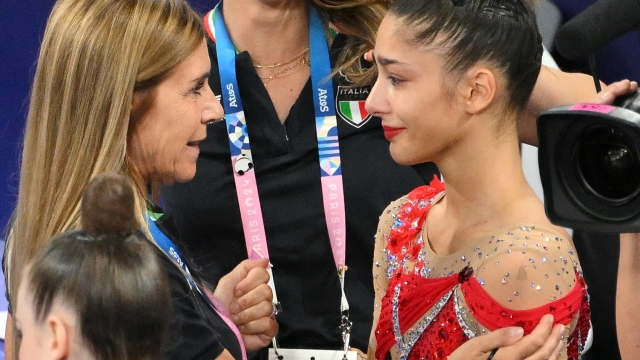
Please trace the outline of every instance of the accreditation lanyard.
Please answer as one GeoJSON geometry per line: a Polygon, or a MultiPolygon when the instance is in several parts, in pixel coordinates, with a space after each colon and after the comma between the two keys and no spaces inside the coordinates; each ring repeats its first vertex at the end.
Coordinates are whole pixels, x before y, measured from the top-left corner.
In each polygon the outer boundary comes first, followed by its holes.
{"type": "Polygon", "coordinates": [[[159,229],[154,218],[149,214],[147,214],[147,222],[150,234],[157,245],[171,260],[181,268],[190,287],[196,290],[205,300],[211,302],[212,308],[234,333],[240,345],[242,356],[242,360],[247,360],[246,350],[242,336],[239,330],[232,320],[224,307],[210,292],[205,289],[201,289],[199,285],[195,283],[185,262],[179,250],[171,240],[167,237],[163,231],[159,229]]]}
{"type": "MultiPolygon", "coordinates": [[[[320,170],[325,217],[334,260],[339,273],[342,292],[341,301],[341,313],[348,316],[349,307],[344,290],[346,235],[346,224],[337,121],[335,109],[329,52],[323,23],[315,10],[310,6],[310,59],[320,170]]],[[[222,96],[231,153],[231,160],[248,255],[254,258],[254,251],[265,257],[269,257],[252,156],[248,132],[236,77],[236,50],[228,34],[222,15],[222,2],[204,18],[210,34],[215,34],[218,62],[222,87],[222,96]]],[[[276,303],[275,286],[271,283],[276,303]]]]}

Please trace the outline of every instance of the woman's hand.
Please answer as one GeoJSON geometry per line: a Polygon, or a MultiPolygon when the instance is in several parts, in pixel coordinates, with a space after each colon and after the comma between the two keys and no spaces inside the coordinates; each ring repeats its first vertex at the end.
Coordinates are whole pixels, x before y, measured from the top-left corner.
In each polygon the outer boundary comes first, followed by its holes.
{"type": "Polygon", "coordinates": [[[591,99],[590,103],[597,104],[603,104],[610,105],[615,101],[616,97],[628,94],[636,91],[638,87],[638,83],[634,81],[622,80],[617,82],[613,83],[606,87],[599,93],[591,99]]]}
{"type": "Polygon", "coordinates": [[[488,334],[473,338],[462,345],[449,356],[448,360],[487,360],[494,349],[498,349],[491,360],[558,360],[560,353],[566,348],[566,342],[561,337],[565,330],[565,325],[557,325],[553,328],[553,315],[545,315],[532,333],[523,337],[523,328],[514,327],[499,329],[488,334]]]}
{"type": "Polygon", "coordinates": [[[273,310],[272,300],[273,295],[268,283],[270,278],[266,268],[269,262],[267,258],[256,260],[246,260],[241,263],[228,274],[221,278],[214,292],[214,296],[227,307],[231,314],[231,318],[238,327],[243,337],[247,352],[258,350],[268,345],[277,333],[278,325],[274,317],[270,317],[273,310]]]}
{"type": "Polygon", "coordinates": [[[364,59],[365,60],[371,63],[374,63],[373,51],[375,51],[372,49],[368,51],[363,55],[364,59]]]}

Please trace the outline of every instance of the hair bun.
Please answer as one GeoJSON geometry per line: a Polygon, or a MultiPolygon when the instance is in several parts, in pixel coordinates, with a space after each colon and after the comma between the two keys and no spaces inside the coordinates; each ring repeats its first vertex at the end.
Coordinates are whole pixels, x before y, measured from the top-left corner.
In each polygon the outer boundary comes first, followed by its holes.
{"type": "Polygon", "coordinates": [[[89,182],[84,191],[81,206],[81,221],[83,229],[89,234],[96,237],[113,235],[126,236],[135,233],[139,228],[135,215],[135,198],[133,188],[131,184],[124,176],[113,174],[103,174],[97,176],[89,182]]]}

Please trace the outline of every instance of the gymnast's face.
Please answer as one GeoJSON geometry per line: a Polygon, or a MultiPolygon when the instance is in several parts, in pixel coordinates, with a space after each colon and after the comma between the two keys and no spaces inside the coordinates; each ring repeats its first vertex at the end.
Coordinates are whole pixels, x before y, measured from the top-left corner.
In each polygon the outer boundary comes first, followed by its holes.
{"type": "Polygon", "coordinates": [[[44,359],[46,354],[44,350],[44,331],[43,326],[36,324],[35,320],[33,304],[30,294],[27,295],[26,282],[24,279],[19,288],[14,320],[15,328],[15,335],[21,342],[19,353],[19,359],[44,359]]]}
{"type": "Polygon", "coordinates": [[[181,63],[172,70],[169,76],[155,88],[155,97],[150,108],[134,126],[129,138],[128,152],[131,162],[144,182],[157,181],[167,184],[190,181],[195,174],[199,149],[198,145],[206,136],[206,123],[223,118],[223,110],[207,83],[210,70],[210,62],[205,41],[203,40],[200,46],[181,63]]]}
{"type": "Polygon", "coordinates": [[[412,30],[392,15],[386,15],[380,26],[375,47],[374,56],[378,71],[378,78],[366,102],[366,108],[371,114],[381,118],[385,136],[390,142],[390,152],[396,162],[407,165],[436,160],[453,143],[459,140],[460,135],[457,130],[458,122],[464,112],[456,96],[455,85],[443,67],[444,61],[436,46],[417,45],[408,41],[406,36],[412,30]]]}
{"type": "Polygon", "coordinates": [[[20,349],[18,355],[18,360],[62,360],[70,357],[86,359],[93,358],[84,347],[77,332],[77,316],[58,299],[54,299],[48,314],[40,322],[36,317],[33,295],[28,288],[27,283],[29,266],[24,271],[18,292],[18,297],[14,315],[15,335],[20,341],[20,349]]]}

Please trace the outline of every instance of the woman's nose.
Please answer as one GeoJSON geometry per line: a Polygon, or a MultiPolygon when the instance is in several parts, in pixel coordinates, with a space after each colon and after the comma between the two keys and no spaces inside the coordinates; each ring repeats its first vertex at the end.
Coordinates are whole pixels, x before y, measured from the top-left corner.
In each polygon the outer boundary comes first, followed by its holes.
{"type": "Polygon", "coordinates": [[[384,96],[385,92],[382,85],[382,81],[376,80],[369,94],[365,103],[365,108],[369,114],[373,115],[378,117],[386,112],[384,104],[386,103],[384,96]]]}
{"type": "Polygon", "coordinates": [[[221,120],[224,116],[224,110],[222,106],[215,96],[211,89],[207,85],[207,103],[205,109],[203,113],[202,122],[205,123],[215,122],[221,120]]]}

